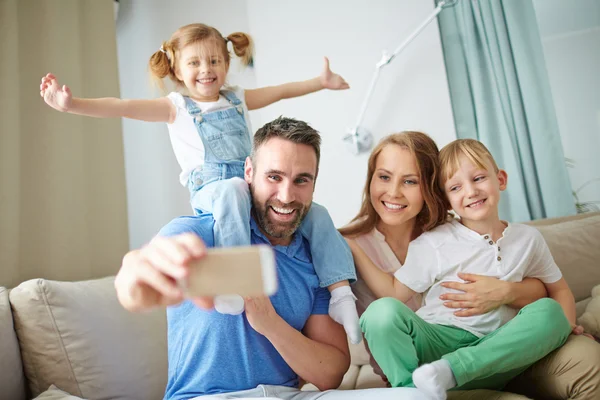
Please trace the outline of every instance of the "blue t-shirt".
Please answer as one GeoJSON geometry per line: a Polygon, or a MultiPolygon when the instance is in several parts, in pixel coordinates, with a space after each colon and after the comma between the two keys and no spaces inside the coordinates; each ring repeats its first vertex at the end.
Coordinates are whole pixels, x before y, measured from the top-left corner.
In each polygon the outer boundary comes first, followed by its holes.
{"type": "MultiPolygon", "coordinates": [[[[298,387],[298,377],[268,340],[250,326],[244,313],[236,316],[220,314],[212,310],[206,311],[195,306],[188,300],[181,304],[167,309],[168,331],[168,381],[164,399],[170,400],[189,399],[197,396],[250,389],[262,384],[298,387]]],[[[302,330],[308,318],[313,314],[328,314],[330,294],[325,288],[321,288],[311,260],[309,243],[297,233],[289,246],[275,246],[278,280],[278,292],[270,298],[277,313],[289,324],[298,331],[302,330]]],[[[183,217],[173,220],[160,231],[160,236],[171,236],[186,232],[193,232],[203,239],[208,247],[214,246],[213,229],[214,220],[209,213],[194,217],[183,217]]],[[[270,244],[252,219],[250,223],[252,244],[270,244]]]]}

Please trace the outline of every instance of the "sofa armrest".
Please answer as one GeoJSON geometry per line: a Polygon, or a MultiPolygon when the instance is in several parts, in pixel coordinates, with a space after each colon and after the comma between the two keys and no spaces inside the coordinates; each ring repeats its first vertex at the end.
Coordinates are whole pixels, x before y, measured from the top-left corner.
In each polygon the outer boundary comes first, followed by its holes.
{"type": "Polygon", "coordinates": [[[9,301],[8,290],[0,286],[0,389],[0,400],[26,400],[25,382],[19,344],[14,328],[12,313],[9,301]]]}

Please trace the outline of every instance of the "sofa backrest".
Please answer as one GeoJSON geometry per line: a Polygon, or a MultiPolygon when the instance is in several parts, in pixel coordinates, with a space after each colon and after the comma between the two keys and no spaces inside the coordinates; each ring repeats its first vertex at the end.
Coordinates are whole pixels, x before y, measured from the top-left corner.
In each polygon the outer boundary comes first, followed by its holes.
{"type": "Polygon", "coordinates": [[[573,292],[576,301],[580,301],[589,297],[594,286],[600,284],[600,213],[595,213],[535,221],[528,223],[538,229],[542,234],[556,262],[573,292]]]}
{"type": "Polygon", "coordinates": [[[113,277],[80,282],[58,282],[38,279],[25,282],[11,290],[9,298],[12,306],[16,333],[20,343],[22,359],[29,389],[34,397],[46,390],[53,384],[69,394],[84,398],[162,400],[166,383],[167,373],[166,316],[164,309],[142,314],[133,314],[123,309],[116,299],[113,277]]]}

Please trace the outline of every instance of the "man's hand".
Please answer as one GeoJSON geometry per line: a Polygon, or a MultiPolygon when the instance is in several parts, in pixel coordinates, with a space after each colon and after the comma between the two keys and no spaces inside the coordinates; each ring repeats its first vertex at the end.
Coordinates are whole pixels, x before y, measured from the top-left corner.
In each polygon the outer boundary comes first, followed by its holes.
{"type": "Polygon", "coordinates": [[[479,275],[473,274],[459,273],[458,276],[468,283],[450,282],[443,282],[441,286],[452,289],[461,291],[465,293],[446,293],[440,296],[440,299],[445,301],[444,306],[451,308],[457,308],[461,310],[455,312],[455,316],[465,317],[485,314],[503,305],[511,303],[514,299],[511,299],[509,295],[510,291],[508,287],[509,283],[493,277],[479,275]]]}
{"type": "MultiPolygon", "coordinates": [[[[194,234],[187,233],[169,238],[156,237],[148,244],[141,249],[132,251],[125,255],[121,268],[116,277],[115,283],[118,299],[125,308],[131,311],[137,311],[146,310],[158,306],[164,306],[177,304],[183,300],[183,293],[177,284],[177,280],[187,278],[190,262],[201,258],[207,253],[203,241],[194,234]]],[[[202,307],[207,308],[212,306],[212,300],[207,298],[194,299],[194,303],[202,307]]]]}
{"type": "Polygon", "coordinates": [[[265,336],[268,331],[274,327],[276,323],[282,321],[281,317],[276,312],[270,300],[267,296],[262,296],[258,297],[245,297],[245,311],[247,320],[254,330],[265,336]]]}

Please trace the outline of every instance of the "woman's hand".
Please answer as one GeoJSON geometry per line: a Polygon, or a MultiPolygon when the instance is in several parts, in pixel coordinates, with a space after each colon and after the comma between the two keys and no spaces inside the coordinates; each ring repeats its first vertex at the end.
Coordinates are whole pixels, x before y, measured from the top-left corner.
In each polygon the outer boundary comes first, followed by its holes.
{"type": "Polygon", "coordinates": [[[330,69],[328,57],[324,57],[324,67],[320,77],[320,81],[323,87],[327,89],[334,90],[341,90],[348,89],[349,85],[339,74],[333,73],[330,69]]]}
{"type": "Polygon", "coordinates": [[[66,112],[70,109],[72,102],[72,95],[70,89],[64,84],[61,89],[56,78],[53,74],[49,73],[42,78],[40,86],[40,95],[48,105],[57,110],[62,112],[66,112]]]}
{"type": "Polygon", "coordinates": [[[503,305],[511,303],[515,300],[511,297],[510,283],[493,277],[463,273],[457,275],[467,283],[453,282],[444,282],[440,284],[446,288],[462,291],[463,293],[446,293],[441,295],[440,299],[445,301],[444,305],[449,308],[461,309],[453,314],[460,317],[466,317],[485,314],[503,305]]]}

